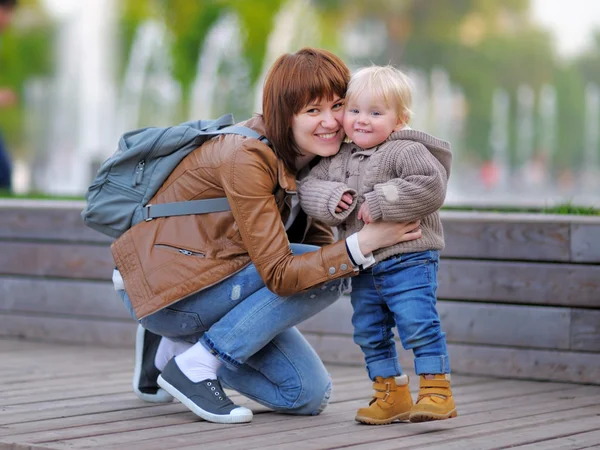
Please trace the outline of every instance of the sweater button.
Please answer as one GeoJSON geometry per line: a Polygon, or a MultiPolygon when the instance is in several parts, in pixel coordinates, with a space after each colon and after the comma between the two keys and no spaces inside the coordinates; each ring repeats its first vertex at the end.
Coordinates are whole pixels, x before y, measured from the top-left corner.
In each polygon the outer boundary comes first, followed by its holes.
{"type": "Polygon", "coordinates": [[[329,274],[333,275],[337,272],[336,271],[335,267],[330,267],[329,270],[329,274]]]}
{"type": "Polygon", "coordinates": [[[344,271],[348,269],[347,263],[346,265],[345,263],[340,266],[340,270],[344,271]]]}

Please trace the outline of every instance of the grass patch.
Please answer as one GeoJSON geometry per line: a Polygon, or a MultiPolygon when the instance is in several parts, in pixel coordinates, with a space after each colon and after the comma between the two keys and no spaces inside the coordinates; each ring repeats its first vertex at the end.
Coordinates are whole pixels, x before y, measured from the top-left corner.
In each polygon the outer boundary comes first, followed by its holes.
{"type": "Polygon", "coordinates": [[[65,200],[76,201],[85,200],[85,197],[81,196],[58,196],[49,194],[39,193],[34,192],[25,194],[16,194],[10,191],[0,189],[0,198],[9,199],[18,199],[41,200],[65,200]]]}
{"type": "Polygon", "coordinates": [[[459,211],[487,212],[508,213],[522,213],[545,214],[571,215],[588,216],[600,216],[600,209],[587,206],[581,206],[565,203],[566,204],[557,205],[552,207],[536,208],[501,207],[479,207],[457,206],[444,206],[442,210],[459,211]]]}
{"type": "MultiPolygon", "coordinates": [[[[444,206],[441,210],[456,211],[488,212],[505,213],[523,213],[546,214],[572,215],[587,216],[600,216],[600,209],[588,206],[582,206],[565,203],[554,207],[536,208],[502,207],[480,207],[458,206],[444,206]]],[[[24,199],[47,200],[59,200],[82,201],[86,199],[82,196],[58,196],[41,193],[15,194],[6,190],[0,190],[0,198],[24,199]]]]}

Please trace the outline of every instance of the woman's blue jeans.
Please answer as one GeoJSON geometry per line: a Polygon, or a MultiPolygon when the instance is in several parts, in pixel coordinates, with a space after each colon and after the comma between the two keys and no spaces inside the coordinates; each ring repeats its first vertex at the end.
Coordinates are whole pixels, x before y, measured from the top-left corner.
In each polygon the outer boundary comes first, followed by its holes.
{"type": "MultiPolygon", "coordinates": [[[[227,386],[276,411],[294,414],[318,414],[327,406],[331,388],[331,381],[328,373],[319,357],[295,326],[332,304],[340,297],[346,280],[331,281],[317,288],[288,297],[281,297],[267,290],[253,263],[238,273],[216,285],[192,295],[139,321],[143,327],[156,334],[173,339],[194,343],[199,342],[224,362],[218,374],[219,379],[227,386]]],[[[318,247],[301,244],[290,244],[295,255],[319,249],[318,247]]],[[[125,292],[121,291],[124,303],[134,317],[130,302],[125,292]]]]}
{"type": "Polygon", "coordinates": [[[440,320],[436,308],[437,273],[439,260],[439,251],[426,251],[398,255],[383,261],[364,271],[352,280],[352,291],[351,298],[353,309],[354,341],[362,348],[369,376],[374,381],[376,376],[388,377],[402,374],[394,340],[393,326],[396,326],[404,349],[412,349],[415,357],[414,363],[416,374],[441,374],[450,372],[450,364],[446,346],[446,339],[440,325],[440,320]]]}

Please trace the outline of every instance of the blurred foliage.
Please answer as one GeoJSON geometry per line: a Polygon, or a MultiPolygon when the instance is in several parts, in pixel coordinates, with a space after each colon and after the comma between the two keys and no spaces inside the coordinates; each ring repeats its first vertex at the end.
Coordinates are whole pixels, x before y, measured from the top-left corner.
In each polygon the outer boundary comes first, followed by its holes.
{"type": "Polygon", "coordinates": [[[250,68],[250,77],[252,82],[256,81],[261,71],[268,38],[273,25],[274,18],[284,0],[263,0],[258,2],[253,0],[215,0],[201,1],[179,0],[122,0],[122,22],[126,49],[130,49],[135,30],[140,23],[149,19],[161,20],[165,22],[172,37],[173,74],[182,85],[184,92],[188,92],[191,84],[194,79],[202,45],[212,25],[225,13],[235,13],[241,22],[243,39],[243,52],[250,68]]]}
{"type": "Polygon", "coordinates": [[[23,111],[24,107],[23,99],[25,82],[32,77],[46,75],[51,72],[53,65],[52,43],[54,31],[54,27],[41,6],[39,0],[20,0],[12,25],[7,28],[0,37],[0,88],[12,88],[20,99],[15,106],[0,109],[0,129],[12,153],[21,151],[18,146],[22,140],[24,121],[23,111]]]}
{"type": "MultiPolygon", "coordinates": [[[[557,169],[579,167],[582,163],[585,143],[584,124],[586,84],[599,82],[600,64],[600,31],[596,37],[596,45],[580,56],[567,60],[557,57],[551,35],[530,20],[530,0],[306,0],[315,10],[318,23],[320,46],[338,53],[353,65],[389,64],[416,69],[427,74],[438,67],[446,70],[453,85],[460,88],[466,99],[466,122],[462,141],[456,143],[467,158],[480,162],[491,158],[489,138],[492,123],[492,100],[495,88],[503,88],[511,97],[512,118],[516,109],[516,95],[520,85],[529,85],[537,95],[544,84],[555,86],[557,94],[557,152],[552,156],[557,169]],[[381,45],[364,57],[352,56],[347,30],[363,29],[364,23],[385,35],[381,45]]],[[[118,3],[123,57],[121,68],[125,67],[136,31],[140,24],[151,19],[165,23],[168,30],[174,78],[182,85],[184,103],[190,98],[190,87],[195,77],[201,49],[212,26],[225,14],[234,13],[242,26],[242,52],[249,68],[250,84],[258,81],[264,64],[268,41],[278,13],[290,0],[123,0],[118,3]]],[[[22,20],[5,33],[0,50],[0,85],[12,86],[21,92],[25,79],[50,70],[53,55],[50,50],[53,30],[40,9],[39,0],[21,0],[20,13],[35,20],[22,20]]],[[[20,132],[19,107],[0,112],[0,122],[13,142],[20,132]]],[[[510,119],[509,146],[515,152],[516,120],[510,119]]],[[[240,99],[240,107],[246,104],[240,99]]]]}

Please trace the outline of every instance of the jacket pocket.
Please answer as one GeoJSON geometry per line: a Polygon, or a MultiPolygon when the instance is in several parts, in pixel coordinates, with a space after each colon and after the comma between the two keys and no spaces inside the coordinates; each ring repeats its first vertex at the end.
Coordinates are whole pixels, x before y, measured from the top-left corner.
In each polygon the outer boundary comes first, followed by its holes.
{"type": "Polygon", "coordinates": [[[156,243],[158,244],[154,244],[154,247],[158,249],[163,249],[167,251],[176,252],[183,255],[188,256],[199,257],[204,258],[205,254],[197,251],[166,244],[160,244],[156,243]]]}

